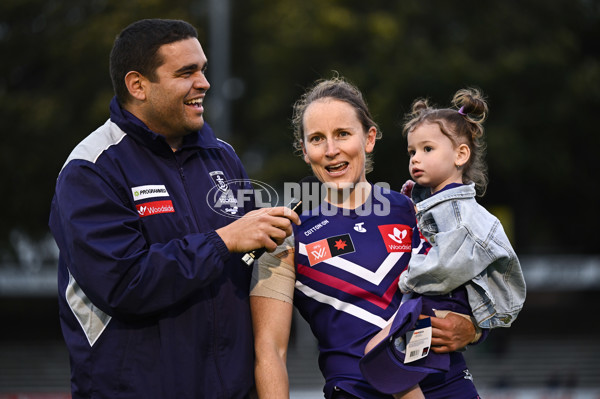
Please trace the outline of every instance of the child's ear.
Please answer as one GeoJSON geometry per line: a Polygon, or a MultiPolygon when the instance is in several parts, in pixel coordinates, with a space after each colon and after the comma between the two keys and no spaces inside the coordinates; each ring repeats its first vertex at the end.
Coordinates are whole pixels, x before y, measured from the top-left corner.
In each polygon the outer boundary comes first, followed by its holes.
{"type": "Polygon", "coordinates": [[[456,167],[460,167],[464,165],[469,161],[470,155],[470,149],[468,145],[463,143],[458,146],[456,150],[456,156],[455,163],[456,167]]]}

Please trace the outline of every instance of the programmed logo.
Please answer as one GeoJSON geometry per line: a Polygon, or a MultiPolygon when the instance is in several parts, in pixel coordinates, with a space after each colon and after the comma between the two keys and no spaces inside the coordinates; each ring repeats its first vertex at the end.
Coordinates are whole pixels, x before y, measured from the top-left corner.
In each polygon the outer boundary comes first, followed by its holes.
{"type": "Polygon", "coordinates": [[[143,186],[132,187],[131,189],[134,201],[138,201],[143,200],[148,198],[163,197],[168,197],[169,193],[164,185],[145,185],[143,186]]]}

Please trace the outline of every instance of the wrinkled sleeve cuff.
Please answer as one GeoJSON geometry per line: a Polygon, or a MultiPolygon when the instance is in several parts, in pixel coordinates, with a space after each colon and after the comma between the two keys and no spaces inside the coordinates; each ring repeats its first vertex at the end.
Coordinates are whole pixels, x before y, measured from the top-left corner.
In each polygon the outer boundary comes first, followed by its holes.
{"type": "Polygon", "coordinates": [[[489,328],[482,328],[474,324],[476,328],[477,332],[476,336],[471,343],[472,344],[478,344],[482,343],[486,339],[489,334],[490,330],[489,328]]]}
{"type": "Polygon", "coordinates": [[[220,254],[224,261],[226,261],[230,258],[231,254],[228,249],[226,245],[219,235],[215,231],[211,231],[206,234],[208,240],[216,249],[219,254],[220,254]]]}
{"type": "Polygon", "coordinates": [[[401,273],[401,274],[398,281],[398,285],[401,292],[404,294],[412,292],[412,290],[408,287],[407,282],[408,275],[407,270],[406,270],[401,273]]]}
{"type": "Polygon", "coordinates": [[[478,341],[482,338],[483,332],[482,328],[478,326],[478,325],[474,317],[471,316],[470,318],[475,328],[476,334],[472,341],[469,343],[472,344],[478,343],[478,341]]]}

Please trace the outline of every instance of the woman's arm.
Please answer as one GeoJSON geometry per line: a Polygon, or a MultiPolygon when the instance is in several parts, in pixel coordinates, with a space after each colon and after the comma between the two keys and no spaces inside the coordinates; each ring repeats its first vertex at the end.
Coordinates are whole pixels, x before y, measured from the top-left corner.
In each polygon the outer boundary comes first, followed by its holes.
{"type": "MultiPolygon", "coordinates": [[[[452,312],[443,312],[437,317],[431,317],[432,333],[431,350],[437,353],[449,353],[464,348],[469,344],[478,342],[482,336],[482,332],[477,330],[472,321],[465,315],[452,312]]],[[[375,335],[367,344],[365,348],[365,355],[384,339],[388,337],[391,327],[392,319],[390,323],[375,335]]],[[[430,316],[421,315],[421,318],[430,316]]]]}
{"type": "Polygon", "coordinates": [[[273,253],[266,253],[260,257],[254,268],[250,296],[250,303],[253,323],[255,346],[255,375],[257,390],[259,398],[289,398],[289,382],[286,365],[287,351],[291,327],[293,308],[293,295],[295,280],[294,255],[294,243],[292,235],[286,239],[273,253]]]}
{"type": "Polygon", "coordinates": [[[255,343],[255,373],[256,385],[259,398],[289,398],[289,382],[286,365],[287,352],[293,309],[292,304],[268,297],[252,296],[250,300],[253,323],[255,343]]]}

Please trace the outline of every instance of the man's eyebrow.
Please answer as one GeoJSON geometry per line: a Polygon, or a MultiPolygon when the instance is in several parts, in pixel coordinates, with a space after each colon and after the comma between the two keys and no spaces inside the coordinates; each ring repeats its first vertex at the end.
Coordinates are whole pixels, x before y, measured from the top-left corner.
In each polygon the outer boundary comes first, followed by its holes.
{"type": "Polygon", "coordinates": [[[175,73],[178,74],[189,72],[194,72],[200,69],[206,68],[205,67],[205,65],[201,68],[200,67],[198,64],[189,64],[191,65],[186,65],[176,70],[175,73]]]}

